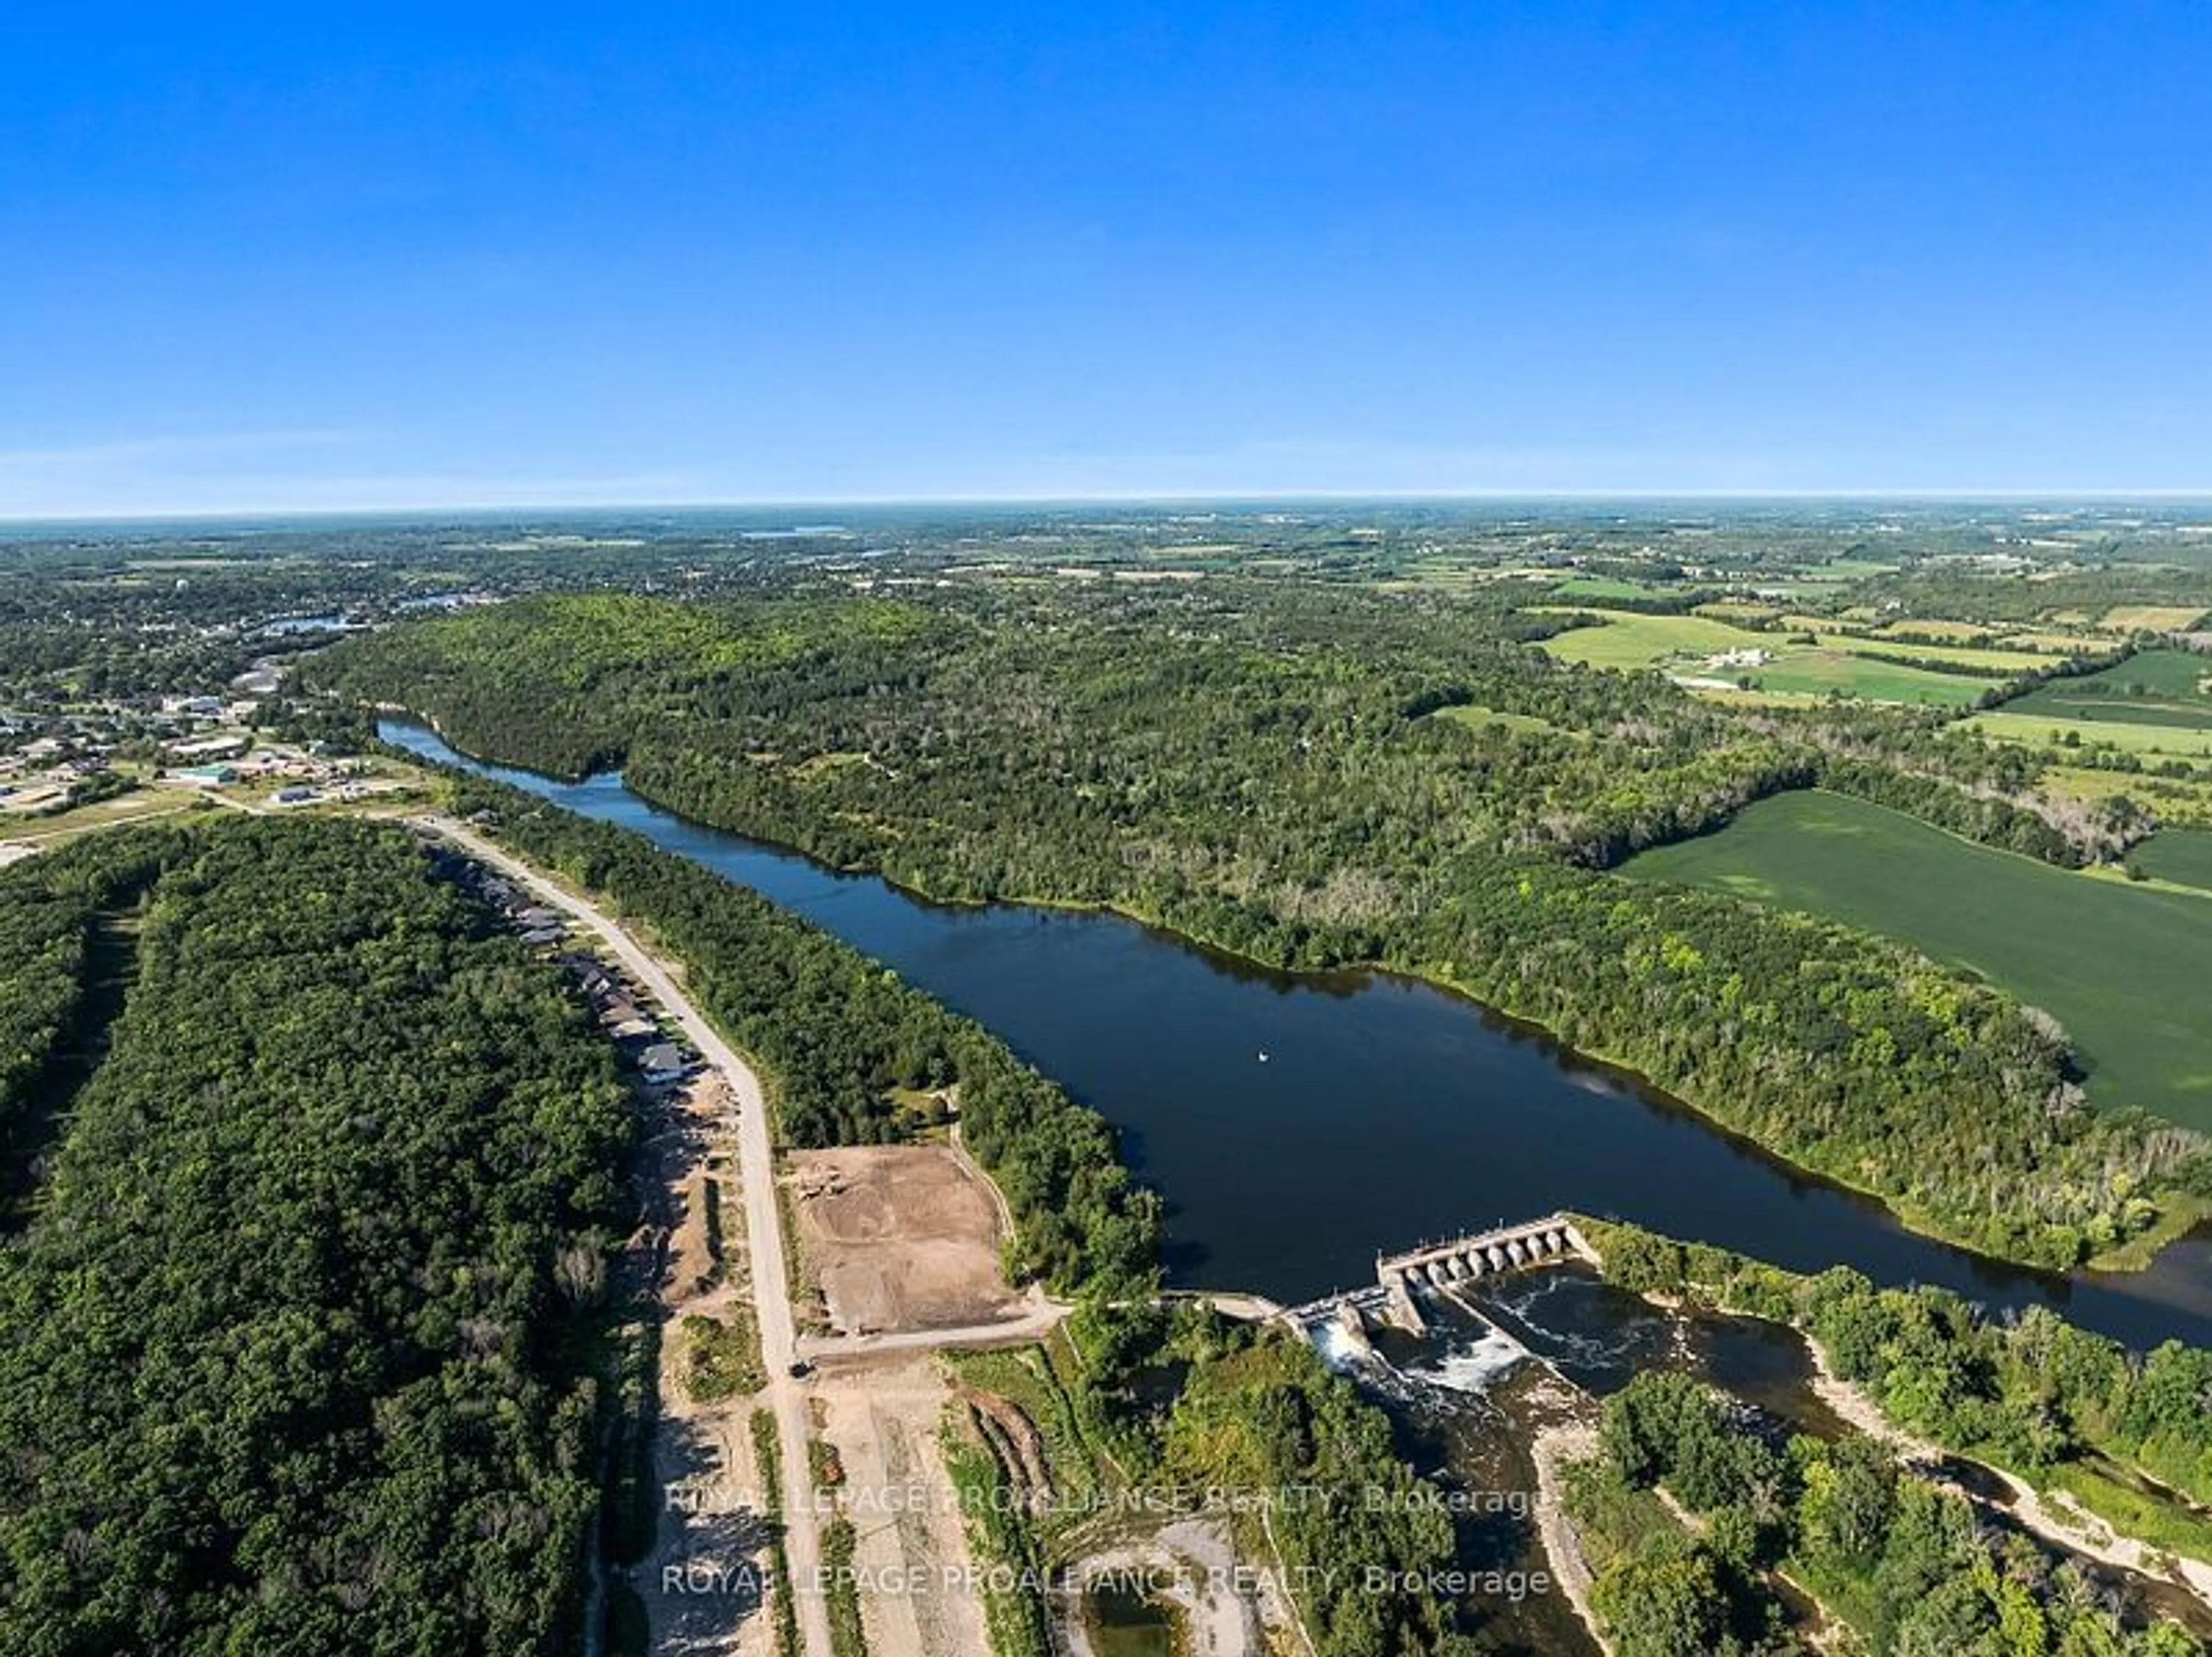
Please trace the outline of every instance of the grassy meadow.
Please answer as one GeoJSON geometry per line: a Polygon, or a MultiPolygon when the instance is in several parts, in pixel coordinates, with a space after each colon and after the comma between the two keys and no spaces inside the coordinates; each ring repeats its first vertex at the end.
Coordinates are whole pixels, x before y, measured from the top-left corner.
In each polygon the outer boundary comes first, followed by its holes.
{"type": "MultiPolygon", "coordinates": [[[[1642,853],[1625,867],[1631,878],[1703,886],[1891,935],[1978,973],[2059,1019],[2089,1071],[2089,1094],[2100,1105],[2136,1105],[2197,1129],[2212,1131],[2212,917],[2203,898],[2087,877],[1959,839],[1904,815],[1843,796],[1809,791],[1758,801],[1718,833],[1642,853]]],[[[2212,862],[2212,846],[2179,854],[2212,862]]]]}
{"type": "Polygon", "coordinates": [[[2140,605],[2118,606],[2107,612],[2102,623],[2106,628],[2120,631],[2182,631],[2197,626],[2207,613],[2203,607],[2140,605]]]}
{"type": "Polygon", "coordinates": [[[1437,710],[1435,717],[1480,731],[1497,725],[1512,733],[1585,737],[1587,733],[1565,730],[1550,721],[1536,716],[1496,710],[1475,704],[1460,704],[1437,710]]]}
{"type": "Polygon", "coordinates": [[[1543,649],[1561,661],[1626,671],[1657,669],[1686,679],[1748,679],[1761,692],[1815,698],[1834,691],[1869,700],[1955,707],[1971,705],[2012,671],[2045,665],[2041,659],[2025,652],[1943,647],[1906,647],[1887,641],[1826,631],[1809,644],[1784,631],[1752,632],[1708,614],[1660,615],[1615,612],[1597,625],[1577,627],[1544,642],[1543,649]],[[1745,649],[1765,649],[1774,659],[1757,667],[1709,667],[1707,658],[1745,649]],[[1881,657],[1911,655],[1953,661],[1968,672],[1934,672],[1881,657]]]}
{"type": "Polygon", "coordinates": [[[1973,715],[1964,725],[1992,739],[2039,746],[2058,744],[2089,748],[2104,747],[2145,757],[2167,757],[2199,760],[2212,756],[2212,729],[2018,711],[2024,704],[2016,702],[1996,710],[1973,715]]]}

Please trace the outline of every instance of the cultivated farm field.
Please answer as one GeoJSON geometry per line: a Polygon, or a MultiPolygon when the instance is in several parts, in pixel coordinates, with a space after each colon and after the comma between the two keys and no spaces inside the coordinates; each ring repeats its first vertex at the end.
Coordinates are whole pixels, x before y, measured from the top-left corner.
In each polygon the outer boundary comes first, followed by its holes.
{"type": "Polygon", "coordinates": [[[2106,628],[2119,631],[2181,631],[2192,628],[2202,621],[2206,612],[2203,607],[2139,605],[2118,606],[2106,613],[2103,624],[2106,628]]]}
{"type": "Polygon", "coordinates": [[[1545,641],[1542,648],[1559,660],[1623,670],[1656,669],[1686,679],[1750,679],[1759,691],[1814,698],[1835,691],[1870,700],[1961,707],[1970,705],[2001,683],[2006,672],[2047,665],[2042,659],[2024,652],[1899,645],[1894,642],[1824,631],[1811,644],[1785,631],[1752,631],[1705,615],[1653,615],[1613,612],[1597,625],[1577,627],[1545,641]],[[1766,651],[1772,659],[1755,667],[1711,667],[1709,658],[1752,649],[1766,651]],[[1897,659],[1914,654],[1954,662],[1972,672],[1931,672],[1897,659]]]}
{"type": "Polygon", "coordinates": [[[2070,872],[1964,841],[1911,818],[1844,796],[1806,791],[1755,802],[1718,833],[1639,854],[1624,869],[1632,878],[1702,886],[1887,935],[1972,971],[2059,1019],[2084,1060],[2091,1100],[2102,1106],[2136,1105],[2197,1129],[2212,1131],[2212,1067],[2202,1036],[2212,1025],[2212,906],[2194,894],[2142,889],[2070,872]]]}
{"type": "Polygon", "coordinates": [[[2172,727],[2178,729],[2212,731],[2212,658],[2178,649],[2146,651],[2098,673],[2051,681],[2004,706],[2007,712],[2041,716],[2172,727]]]}
{"type": "Polygon", "coordinates": [[[2131,860],[2145,873],[2160,880],[2212,890],[2212,830],[2166,829],[2135,850],[2131,860]]]}

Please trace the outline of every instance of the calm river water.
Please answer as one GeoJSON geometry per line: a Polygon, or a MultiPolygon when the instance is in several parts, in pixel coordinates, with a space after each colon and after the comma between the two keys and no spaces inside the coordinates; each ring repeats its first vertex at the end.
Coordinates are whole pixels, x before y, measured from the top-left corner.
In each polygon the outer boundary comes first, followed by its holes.
{"type": "Polygon", "coordinates": [[[1795,1173],[1662,1097],[1585,1064],[1460,997],[1389,976],[1291,977],[1223,958],[1120,918],[1014,907],[952,908],[921,901],[875,877],[831,872],[794,853],[689,822],[633,795],[611,773],[574,784],[467,759],[420,725],[386,721],[379,729],[395,746],[502,779],[590,817],[635,831],[812,920],[997,1033],[1121,1130],[1127,1156],[1167,1203],[1170,1270],[1182,1285],[1252,1290],[1291,1301],[1371,1281],[1376,1252],[1561,1208],[1627,1219],[1675,1236],[1704,1240],[1801,1270],[1845,1263],[1882,1282],[1940,1283],[2001,1307],[2044,1302],[2081,1324],[2143,1347],[2171,1336],[2212,1346],[2212,1234],[2169,1248],[2149,1273],[2062,1278],[2012,1269],[1906,1233],[1878,1204],[1795,1173]]]}

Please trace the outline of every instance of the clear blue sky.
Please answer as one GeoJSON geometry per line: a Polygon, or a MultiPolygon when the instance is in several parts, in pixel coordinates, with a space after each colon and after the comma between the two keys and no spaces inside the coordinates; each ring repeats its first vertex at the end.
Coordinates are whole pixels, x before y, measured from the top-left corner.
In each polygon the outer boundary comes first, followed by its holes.
{"type": "Polygon", "coordinates": [[[2212,488],[2212,5],[2178,4],[772,4],[758,0],[316,4],[10,0],[0,7],[0,515],[504,503],[1215,492],[2187,489],[2212,488]]]}

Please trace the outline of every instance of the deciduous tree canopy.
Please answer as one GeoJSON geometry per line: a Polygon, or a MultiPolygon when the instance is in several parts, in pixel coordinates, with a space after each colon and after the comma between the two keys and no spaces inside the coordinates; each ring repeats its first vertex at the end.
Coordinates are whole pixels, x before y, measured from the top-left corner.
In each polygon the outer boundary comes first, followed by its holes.
{"type": "Polygon", "coordinates": [[[9,1652],[340,1650],[431,1654],[556,1650],[568,1636],[596,1489],[590,1461],[592,1393],[562,1357],[568,1313],[554,1276],[563,1248],[601,1249],[616,1211],[629,1122],[611,1057],[557,980],[431,873],[422,850],[399,830],[295,819],[228,823],[190,837],[114,836],[115,856],[157,849],[163,865],[143,935],[140,970],[105,1062],[82,1094],[32,1225],[0,1260],[0,1644],[9,1652]]]}
{"type": "Polygon", "coordinates": [[[698,819],[783,842],[948,899],[1030,899],[1109,905],[1267,962],[1305,969],[1374,961],[1453,984],[1586,1050],[1624,1063],[1794,1161],[1881,1194],[1919,1224],[1996,1253],[2057,1265],[2143,1230],[2168,1192],[2212,1185],[2203,1142],[2124,1112],[2081,1110],[2063,1044],[2007,997],[1899,946],[1713,893],[1650,890],[1594,868],[1643,845],[1709,828],[1761,793],[1823,779],[2028,850],[2072,856],[2075,841],[2014,799],[2025,762],[1904,716],[1879,724],[1848,712],[1722,714],[1659,679],[1561,667],[1518,642],[1558,618],[1281,583],[1224,582],[1158,596],[974,590],[939,603],[811,600],[691,605],[617,596],[535,599],[396,630],[340,649],[320,670],[328,685],[422,709],[471,751],[561,771],[620,760],[634,789],[698,819]]]}

